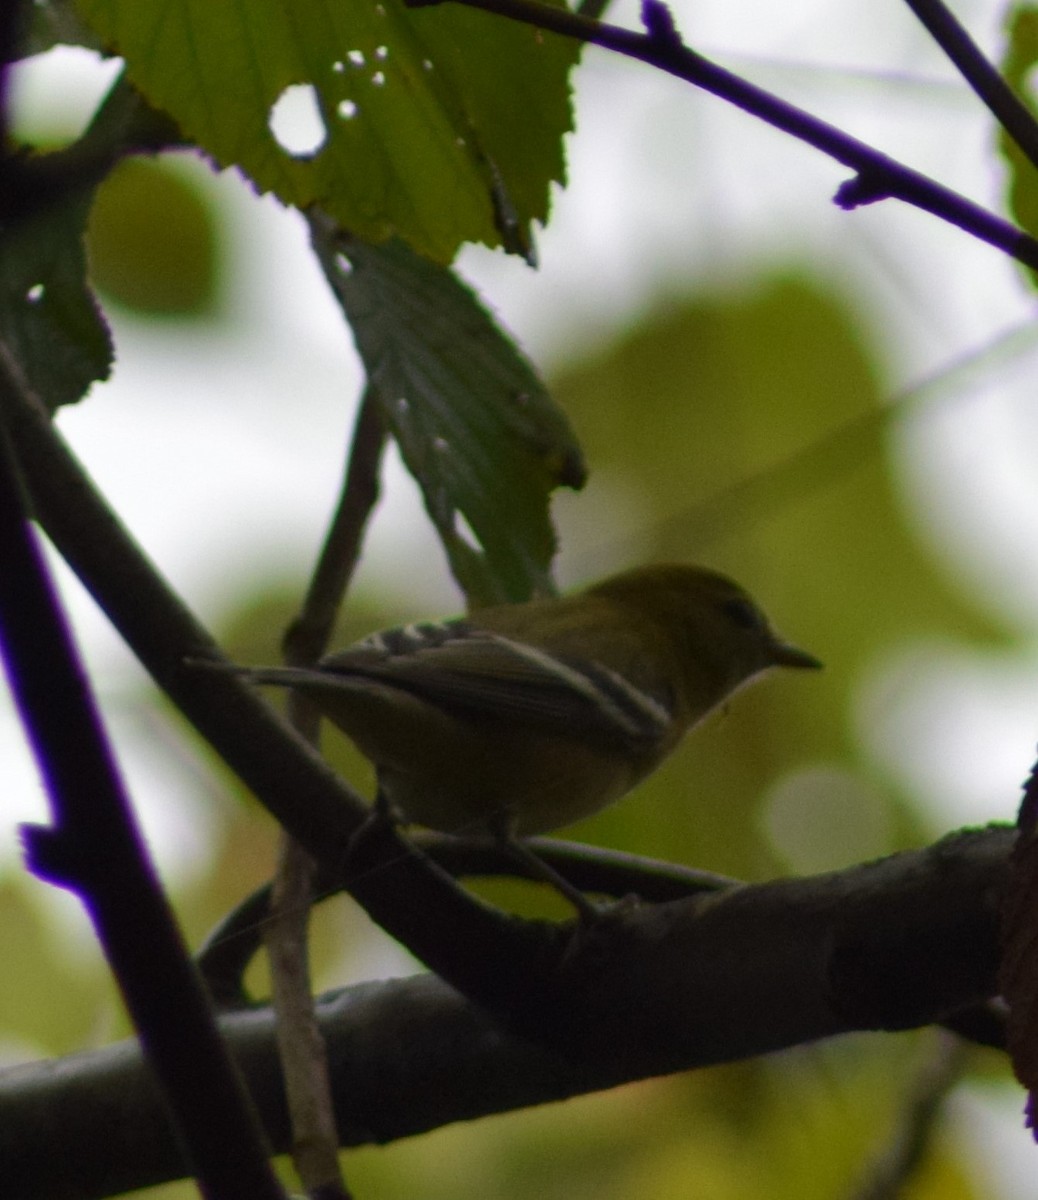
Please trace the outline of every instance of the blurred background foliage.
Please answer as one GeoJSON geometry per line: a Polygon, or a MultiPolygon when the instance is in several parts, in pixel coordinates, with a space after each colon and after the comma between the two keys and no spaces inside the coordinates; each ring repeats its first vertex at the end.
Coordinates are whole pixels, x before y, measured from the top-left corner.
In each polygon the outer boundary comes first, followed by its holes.
{"type": "MultiPolygon", "coordinates": [[[[739,695],[633,796],[571,831],[575,838],[752,879],[837,868],[926,841],[940,833],[902,781],[864,747],[855,722],[856,691],[877,662],[923,640],[1003,653],[1023,643],[919,535],[891,456],[914,400],[890,401],[888,356],[862,314],[867,303],[845,279],[836,282],[793,254],[725,285],[712,278],[667,285],[612,337],[573,342],[548,381],[580,436],[592,474],[586,490],[556,503],[566,578],[576,584],[635,562],[674,558],[704,561],[745,582],[787,637],[825,660],[823,675],[774,677],[739,695]]],[[[851,1197],[898,1124],[915,1076],[941,1048],[937,1033],[863,1036],[442,1130],[403,1144],[348,1154],[345,1171],[358,1196],[500,1200],[701,1196],[716,1200],[851,1197]]],[[[99,190],[88,230],[91,273],[108,310],[138,319],[190,317],[212,331],[237,320],[225,301],[234,264],[225,213],[175,157],[125,164],[99,190]]],[[[127,1033],[114,991],[81,919],[57,913],[43,886],[15,872],[0,876],[0,955],[7,967],[0,995],[0,1035],[9,1058],[62,1054],[127,1033]]],[[[171,754],[189,763],[206,816],[209,859],[175,883],[175,901],[192,944],[272,870],[276,829],[261,808],[162,712],[171,754]]],[[[315,981],[322,988],[415,969],[415,964],[339,897],[319,906],[315,921],[315,981]]],[[[278,661],[280,635],[298,605],[306,578],[281,574],[250,582],[227,606],[218,634],[234,659],[252,663],[278,661]]],[[[909,1200],[966,1200],[991,1194],[948,1124],[904,1195],[909,1200]]],[[[406,599],[365,570],[335,641],[431,612],[418,588],[406,599]]],[[[497,901],[533,912],[558,912],[553,899],[528,886],[481,885],[497,901]]],[[[328,754],[348,777],[370,792],[371,770],[343,740],[328,734],[328,754]]],[[[1008,1074],[998,1055],[968,1055],[977,1086],[997,1086],[1008,1074]]],[[[145,690],[117,698],[116,705],[144,713],[158,702],[145,690]]],[[[156,1198],[194,1195],[190,1184],[151,1189],[156,1198]]],[[[258,963],[249,980],[256,995],[265,995],[264,968],[258,963]]]]}
{"type": "Polygon", "coordinates": [[[89,218],[86,241],[93,282],[108,301],[145,316],[212,319],[218,316],[221,304],[219,252],[215,215],[193,172],[186,170],[182,156],[167,155],[160,159],[126,158],[105,177],[98,189],[89,218]]]}

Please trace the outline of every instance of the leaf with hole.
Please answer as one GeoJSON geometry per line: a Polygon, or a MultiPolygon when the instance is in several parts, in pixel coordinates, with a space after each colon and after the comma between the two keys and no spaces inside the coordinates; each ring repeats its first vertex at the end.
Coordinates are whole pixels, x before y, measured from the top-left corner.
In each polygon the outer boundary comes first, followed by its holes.
{"type": "Polygon", "coordinates": [[[153,105],[172,115],[184,133],[224,167],[237,166],[260,188],[301,209],[318,204],[344,226],[373,241],[397,236],[438,261],[449,261],[463,240],[524,250],[531,242],[530,225],[548,218],[550,184],[564,181],[563,135],[572,127],[568,75],[580,50],[567,40],[481,12],[454,7],[409,12],[399,0],[346,0],[333,6],[313,0],[256,0],[246,6],[222,0],[77,0],[78,11],[109,47],[124,57],[129,78],[153,105]]]}

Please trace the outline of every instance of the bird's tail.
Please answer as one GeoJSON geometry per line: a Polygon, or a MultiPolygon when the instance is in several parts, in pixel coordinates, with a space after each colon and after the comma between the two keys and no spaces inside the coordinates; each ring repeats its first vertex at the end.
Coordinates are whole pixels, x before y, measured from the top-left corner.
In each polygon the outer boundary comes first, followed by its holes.
{"type": "Polygon", "coordinates": [[[330,677],[328,672],[315,668],[302,668],[282,666],[258,667],[243,666],[224,660],[205,658],[186,658],[183,664],[189,669],[221,674],[230,674],[239,676],[254,684],[286,687],[313,686],[334,687],[334,677],[330,677]]]}

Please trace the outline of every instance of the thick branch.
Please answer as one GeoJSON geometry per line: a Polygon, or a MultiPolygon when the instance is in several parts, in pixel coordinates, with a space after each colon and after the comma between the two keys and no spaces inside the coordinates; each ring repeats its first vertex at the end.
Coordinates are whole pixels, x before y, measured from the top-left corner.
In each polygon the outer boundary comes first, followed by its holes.
{"type": "MultiPolygon", "coordinates": [[[[217,1032],[206,997],[144,847],[71,636],[23,507],[16,466],[4,422],[0,420],[0,645],[18,708],[45,782],[53,824],[25,829],[29,863],[44,878],[75,891],[87,910],[192,1161],[203,1196],[276,1200],[284,1196],[270,1168],[261,1133],[240,1079],[217,1032]]],[[[0,391],[10,390],[11,380],[0,366],[0,391]]]]}
{"type": "MultiPolygon", "coordinates": [[[[382,1143],[454,1122],[606,1088],[626,1081],[743,1058],[854,1030],[899,1030],[930,1023],[993,994],[998,953],[997,914],[1006,880],[1013,829],[991,828],[954,835],[931,847],[829,875],[750,886],[711,896],[636,910],[603,945],[563,974],[574,1007],[546,1016],[561,1052],[518,1038],[433,976],[361,985],[322,999],[318,1009],[332,1064],[342,1144],[382,1143]]],[[[7,1200],[50,1195],[82,1200],[175,1177],[183,1169],[147,1075],[133,1046],[124,1044],[53,1063],[30,1065],[0,1073],[0,1172],[7,1200]]],[[[223,1027],[250,1082],[274,1147],[284,1150],[289,1137],[278,1077],[270,1012],[264,1009],[225,1017],[223,1027]]]]}
{"type": "MultiPolygon", "coordinates": [[[[740,886],[742,881],[722,875],[619,851],[548,838],[531,838],[528,843],[537,855],[583,892],[622,898],[633,894],[648,902],[663,902],[740,886]]],[[[212,996],[224,1007],[240,1006],[247,1002],[242,979],[262,940],[262,930],[270,911],[270,885],[264,885],[244,899],[220,921],[197,954],[197,961],[212,996]]],[[[524,869],[492,839],[460,837],[424,831],[412,834],[411,841],[455,878],[514,876],[524,869]]],[[[315,895],[322,901],[343,892],[341,878],[322,870],[314,880],[315,895]]],[[[529,875],[536,882],[542,877],[529,875]]]]}

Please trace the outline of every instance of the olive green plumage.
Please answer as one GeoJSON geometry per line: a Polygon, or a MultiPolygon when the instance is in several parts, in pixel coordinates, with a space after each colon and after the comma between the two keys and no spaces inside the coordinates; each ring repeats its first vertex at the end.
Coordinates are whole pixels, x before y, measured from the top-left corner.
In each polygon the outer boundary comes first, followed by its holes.
{"type": "Polygon", "coordinates": [[[742,685],[770,667],[814,668],[819,661],[779,639],[754,601],[736,583],[712,571],[688,565],[656,565],[623,572],[572,596],[485,608],[459,620],[408,626],[374,635],[324,659],[315,667],[242,669],[253,682],[297,687],[376,765],[383,797],[403,819],[450,833],[490,831],[505,839],[557,830],[618,799],[658,766],[694,725],[742,685]]]}

